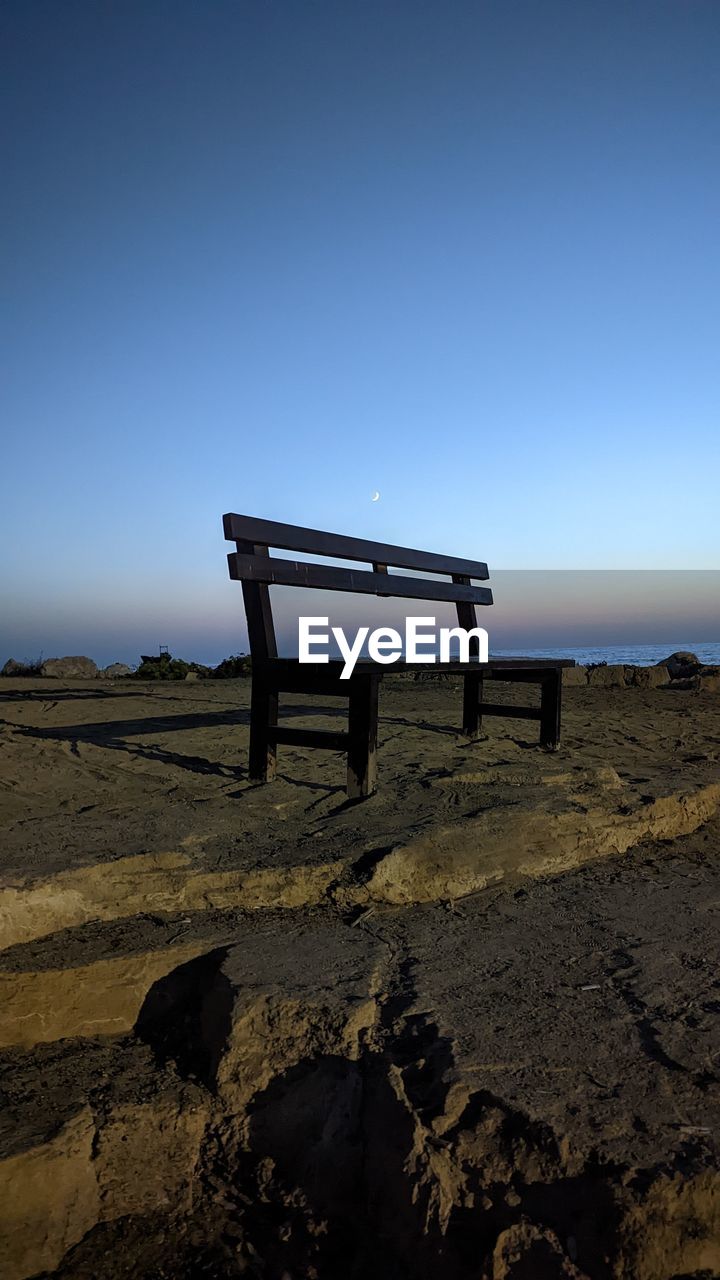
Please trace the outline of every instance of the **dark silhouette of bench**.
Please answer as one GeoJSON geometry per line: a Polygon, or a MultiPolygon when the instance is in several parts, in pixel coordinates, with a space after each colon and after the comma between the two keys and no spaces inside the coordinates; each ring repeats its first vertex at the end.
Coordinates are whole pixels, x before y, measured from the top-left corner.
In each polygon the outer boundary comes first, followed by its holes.
{"type": "Polygon", "coordinates": [[[341,680],[342,660],[310,665],[278,656],[269,591],[271,584],[455,603],[459,627],[469,630],[477,626],[476,606],[492,605],[492,592],[488,587],[473,585],[473,580],[487,581],[489,571],[484,563],[408,549],[237,514],[223,516],[225,538],[235,543],[236,551],[228,554],[230,577],[242,583],[252,661],[252,677],[249,776],[262,783],[274,778],[278,744],[341,750],[347,753],[347,793],[350,798],[366,797],[375,790],[379,683],[385,675],[416,669],[463,675],[462,731],[469,737],[477,737],[484,714],[540,721],[540,743],[553,750],[560,738],[562,668],[575,665],[572,659],[492,658],[480,664],[477,637],[470,639],[470,661],[437,662],[431,666],[399,661],[388,667],[369,660],[358,661],[349,679],[341,680]],[[285,692],[347,697],[349,706],[347,731],[339,732],[296,728],[278,724],[278,696],[285,692]],[[485,680],[538,684],[541,693],[539,707],[518,707],[483,701],[485,680]],[[367,563],[372,569],[357,569],[270,557],[269,548],[367,563]],[[447,575],[450,581],[387,573],[389,566],[421,573],[447,575]]]}

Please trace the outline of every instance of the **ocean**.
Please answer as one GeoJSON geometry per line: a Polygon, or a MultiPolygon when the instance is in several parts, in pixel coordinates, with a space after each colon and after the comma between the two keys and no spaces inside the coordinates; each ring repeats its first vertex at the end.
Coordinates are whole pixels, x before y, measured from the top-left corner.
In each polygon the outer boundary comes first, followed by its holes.
{"type": "Polygon", "coordinates": [[[579,664],[586,665],[600,663],[646,666],[655,665],[673,653],[681,650],[693,653],[706,665],[720,665],[720,642],[705,642],[680,640],[676,643],[648,645],[618,645],[594,647],[575,647],[529,648],[509,650],[496,649],[491,656],[503,657],[520,656],[543,658],[572,658],[579,664]]]}
{"type": "MultiPolygon", "coordinates": [[[[553,646],[545,648],[536,648],[525,646],[509,649],[493,646],[491,637],[490,657],[572,658],[580,666],[600,663],[645,666],[656,665],[675,652],[684,651],[693,653],[706,665],[720,665],[720,641],[679,641],[674,643],[647,645],[609,645],[593,647],[573,647],[553,646]]],[[[337,660],[341,657],[340,650],[330,643],[327,650],[331,659],[337,660]]],[[[458,658],[457,648],[454,643],[451,647],[451,657],[458,658]]],[[[363,647],[360,657],[367,660],[367,649],[363,647]]],[[[422,652],[431,651],[428,645],[422,652]]],[[[348,639],[354,638],[351,631],[348,639]]]]}

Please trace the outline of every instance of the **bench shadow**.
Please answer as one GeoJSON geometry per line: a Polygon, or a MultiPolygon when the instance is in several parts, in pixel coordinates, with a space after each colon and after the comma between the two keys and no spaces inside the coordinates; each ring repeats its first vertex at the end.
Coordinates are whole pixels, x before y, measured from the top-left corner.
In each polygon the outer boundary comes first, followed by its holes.
{"type": "Polygon", "coordinates": [[[0,693],[0,701],[9,703],[21,701],[40,702],[55,702],[81,700],[94,700],[120,698],[127,698],[128,691],[111,691],[103,689],[81,690],[46,690],[10,690],[0,693]]]}
{"type": "MultiPolygon", "coordinates": [[[[240,709],[236,711],[208,712],[93,723],[82,723],[59,727],[12,726],[16,732],[35,739],[70,743],[72,752],[78,754],[78,744],[83,743],[121,752],[153,762],[172,765],[201,775],[222,777],[230,781],[241,781],[247,779],[247,768],[243,765],[226,764],[197,755],[187,755],[167,748],[127,740],[139,736],[173,733],[209,728],[247,726],[250,720],[250,710],[240,709]]],[[[298,706],[293,704],[283,707],[283,715],[320,716],[339,716],[343,710],[334,706],[298,706]]],[[[324,784],[317,784],[319,790],[324,784]]]]}
{"type": "MultiPolygon", "coordinates": [[[[189,730],[227,726],[250,725],[250,709],[239,709],[234,711],[202,712],[179,715],[155,716],[125,720],[116,720],[105,722],[93,722],[51,727],[13,726],[18,732],[41,739],[61,741],[82,741],[102,745],[106,742],[129,736],[185,731],[189,730]]],[[[282,715],[311,716],[337,716],[344,713],[338,708],[324,705],[316,706],[292,705],[282,707],[282,715]]]]}
{"type": "Polygon", "coordinates": [[[202,712],[179,715],[158,716],[103,722],[78,723],[70,725],[41,727],[17,726],[18,731],[30,736],[46,740],[87,742],[101,745],[128,736],[174,732],[212,727],[249,724],[249,710],[230,711],[224,710],[217,712],[202,712]]]}
{"type": "MultiPolygon", "coordinates": [[[[250,708],[239,708],[135,718],[102,722],[84,722],[61,726],[33,726],[11,725],[15,732],[40,740],[69,743],[73,752],[78,755],[78,745],[83,743],[121,752],[156,763],[166,764],[201,775],[219,777],[229,781],[244,782],[248,779],[247,765],[226,763],[199,755],[182,753],[168,747],[148,743],[145,739],[153,734],[173,734],[211,728],[249,727],[250,708]]],[[[323,717],[346,720],[346,705],[284,703],[280,709],[280,719],[323,717]]],[[[445,735],[456,741],[463,733],[460,725],[440,724],[404,716],[380,715],[381,724],[445,735]]],[[[306,780],[280,773],[278,777],[322,794],[342,793],[345,787],[306,780]]],[[[331,814],[337,814],[356,806],[354,801],[345,799],[331,814]]],[[[538,745],[521,739],[514,739],[520,747],[530,749],[538,745]]],[[[113,698],[122,695],[101,691],[97,696],[113,698]]],[[[230,798],[241,798],[245,791],[227,793],[230,798]]],[[[92,697],[89,691],[79,697],[92,697]]],[[[44,696],[43,701],[55,700],[44,696]]]]}

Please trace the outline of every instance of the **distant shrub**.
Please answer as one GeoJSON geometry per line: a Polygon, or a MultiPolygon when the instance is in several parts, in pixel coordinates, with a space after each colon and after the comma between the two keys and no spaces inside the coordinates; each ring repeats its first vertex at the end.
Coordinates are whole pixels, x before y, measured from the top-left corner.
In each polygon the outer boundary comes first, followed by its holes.
{"type": "Polygon", "coordinates": [[[205,677],[211,674],[211,669],[204,665],[175,658],[167,652],[159,655],[141,655],[141,661],[134,675],[138,678],[150,680],[184,680],[189,673],[194,672],[200,677],[205,677]]]}
{"type": "Polygon", "coordinates": [[[183,680],[192,672],[201,678],[228,679],[247,677],[251,676],[251,659],[249,655],[243,654],[230,656],[221,662],[214,668],[201,664],[172,657],[168,652],[157,655],[142,655],[137,670],[133,673],[135,677],[148,680],[183,680]]]}
{"type": "Polygon", "coordinates": [[[594,663],[587,664],[586,668],[587,672],[589,672],[599,668],[607,667],[608,664],[606,660],[602,660],[594,663]]]}
{"type": "Polygon", "coordinates": [[[246,677],[251,676],[251,659],[249,655],[243,654],[239,654],[227,658],[220,663],[210,672],[211,678],[220,679],[226,679],[246,677]]]}

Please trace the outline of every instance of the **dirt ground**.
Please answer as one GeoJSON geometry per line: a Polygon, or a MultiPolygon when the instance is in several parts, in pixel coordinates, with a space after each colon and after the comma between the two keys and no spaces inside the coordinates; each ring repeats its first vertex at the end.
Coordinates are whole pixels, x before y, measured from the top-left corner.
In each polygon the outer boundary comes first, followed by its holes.
{"type": "MultiPolygon", "coordinates": [[[[0,687],[0,802],[4,828],[0,886],[0,1183],[0,1272],[12,1280],[41,1275],[73,1280],[200,1276],[454,1278],[458,1280],[697,1280],[720,1275],[719,1077],[720,695],[690,690],[568,688],[560,750],[542,751],[528,721],[489,720],[474,744],[458,735],[461,692],[453,683],[396,679],[381,690],[379,791],[361,804],[346,803],[341,755],[280,747],[278,780],[263,788],[246,780],[249,686],[245,681],[160,684],[4,680],[0,687]]],[[[344,709],[293,696],[282,710],[297,725],[334,726],[344,709]]]]}

